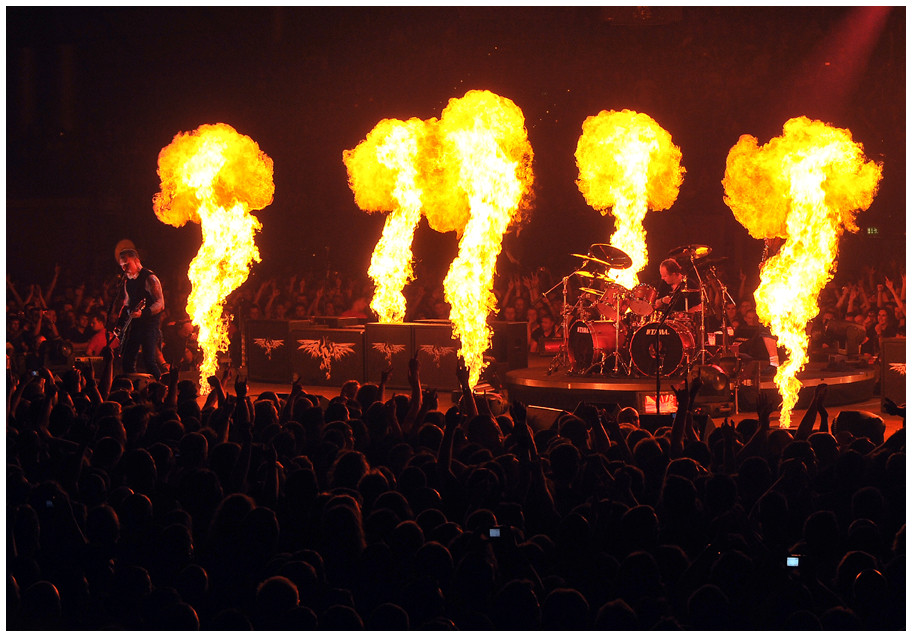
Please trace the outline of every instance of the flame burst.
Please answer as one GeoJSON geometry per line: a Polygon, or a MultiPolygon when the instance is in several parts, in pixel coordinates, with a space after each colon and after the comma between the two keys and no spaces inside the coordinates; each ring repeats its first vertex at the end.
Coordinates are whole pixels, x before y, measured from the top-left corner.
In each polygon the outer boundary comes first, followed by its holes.
{"type": "Polygon", "coordinates": [[[402,291],[407,282],[413,278],[411,246],[414,234],[421,217],[421,188],[417,185],[418,177],[417,156],[421,139],[424,134],[425,123],[416,117],[405,122],[393,119],[382,120],[355,149],[343,151],[343,159],[348,171],[350,187],[360,208],[369,212],[390,211],[386,219],[382,235],[373,252],[368,273],[376,284],[371,306],[383,323],[404,321],[406,306],[402,291]]]}
{"type": "Polygon", "coordinates": [[[442,114],[438,131],[443,148],[440,157],[452,157],[458,167],[458,189],[463,192],[470,214],[460,241],[458,254],[444,280],[445,297],[450,304],[454,336],[462,342],[459,354],[465,359],[471,386],[476,385],[484,367],[483,354],[490,345],[490,330],[487,324],[488,314],[496,307],[496,299],[492,291],[497,258],[501,250],[503,233],[530,202],[532,150],[528,140],[522,111],[510,100],[487,91],[469,91],[464,97],[451,99],[442,114]]]}
{"type": "Polygon", "coordinates": [[[200,368],[200,390],[206,392],[208,387],[206,379],[217,371],[217,354],[228,350],[227,321],[221,316],[226,297],[247,279],[251,264],[261,260],[253,237],[262,224],[248,211],[261,209],[273,202],[273,160],[260,150],[256,142],[226,124],[202,125],[194,132],[177,134],[171,143],[160,152],[158,160],[161,189],[153,198],[154,212],[162,222],[179,227],[190,221],[201,224],[202,244],[187,273],[193,287],[187,303],[187,313],[199,330],[199,343],[204,355],[200,368]]]}
{"type": "Polygon", "coordinates": [[[836,128],[801,116],[786,122],[781,135],[760,148],[755,137],[744,134],[728,154],[724,180],[725,202],[732,210],[737,220],[756,238],[782,237],[786,240],[779,252],[761,265],[761,284],[754,293],[758,316],[787,351],[789,357],[778,369],[775,380],[783,401],[779,426],[788,427],[801,385],[796,376],[808,361],[806,326],[819,312],[817,296],[834,274],[839,240],[843,230],[857,231],[854,214],[871,206],[882,175],[882,165],[865,159],[862,144],[853,142],[850,130],[836,128]]]}
{"type": "Polygon", "coordinates": [[[609,244],[629,254],[633,264],[625,270],[611,270],[608,275],[619,284],[632,289],[638,282],[637,275],[647,264],[646,236],[642,224],[648,209],[661,210],[669,208],[676,200],[685,170],[681,163],[681,149],[672,143],[671,135],[647,115],[626,110],[620,111],[602,111],[596,116],[590,116],[584,121],[575,156],[579,170],[578,186],[588,204],[606,215],[610,208],[617,222],[609,244]]]}

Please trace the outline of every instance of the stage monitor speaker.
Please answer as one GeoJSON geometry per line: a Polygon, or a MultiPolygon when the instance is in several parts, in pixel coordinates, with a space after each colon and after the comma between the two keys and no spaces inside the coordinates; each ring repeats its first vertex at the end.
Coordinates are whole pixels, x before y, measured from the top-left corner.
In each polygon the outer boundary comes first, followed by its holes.
{"type": "Polygon", "coordinates": [[[364,328],[331,329],[327,327],[315,326],[308,328],[290,331],[288,340],[291,351],[291,367],[293,373],[297,373],[303,385],[323,385],[339,387],[348,380],[364,381],[364,328]]]}
{"type": "Polygon", "coordinates": [[[881,347],[881,394],[882,400],[888,398],[898,405],[903,405],[906,401],[905,395],[906,337],[901,337],[882,338],[881,347]]]}
{"type": "Polygon", "coordinates": [[[440,391],[455,390],[459,388],[456,376],[457,356],[460,346],[460,342],[454,339],[452,333],[452,327],[449,321],[420,321],[413,325],[413,345],[418,354],[422,384],[425,388],[435,388],[440,391]]]}
{"type": "Polygon", "coordinates": [[[491,347],[488,354],[494,357],[498,363],[507,363],[510,370],[528,367],[529,348],[527,323],[523,322],[493,321],[490,325],[492,329],[492,338],[491,347]]]}
{"type": "Polygon", "coordinates": [[[96,379],[101,378],[104,367],[104,359],[100,356],[77,356],[74,361],[74,365],[84,368],[86,366],[91,365],[96,379]]]}
{"type": "Polygon", "coordinates": [[[654,434],[660,427],[671,427],[674,419],[674,414],[649,414],[641,413],[639,416],[640,428],[644,429],[654,434]]]}
{"type": "Polygon", "coordinates": [[[133,385],[134,391],[141,391],[150,383],[155,381],[155,379],[151,374],[145,373],[122,373],[124,374],[119,374],[114,377],[115,379],[120,378],[125,378],[130,380],[133,385]]]}
{"type": "Polygon", "coordinates": [[[563,410],[544,406],[529,405],[526,409],[526,420],[533,432],[533,434],[539,431],[550,429],[559,416],[564,412],[563,410]]]}
{"type": "Polygon", "coordinates": [[[842,431],[849,431],[854,437],[866,437],[877,446],[884,442],[885,424],[881,417],[871,412],[855,410],[841,410],[832,424],[832,431],[834,435],[842,431]]]}
{"type": "MultiPolygon", "coordinates": [[[[365,325],[365,382],[379,384],[382,371],[391,366],[392,372],[387,382],[386,388],[409,388],[408,379],[408,362],[415,352],[413,333],[414,323],[391,323],[387,324],[372,322],[365,325]]],[[[422,384],[426,384],[424,369],[421,373],[422,384]]]]}
{"type": "Polygon", "coordinates": [[[292,345],[288,342],[289,330],[289,322],[284,320],[248,320],[245,325],[246,335],[246,361],[249,379],[253,381],[290,383],[292,371],[290,362],[292,345]]]}

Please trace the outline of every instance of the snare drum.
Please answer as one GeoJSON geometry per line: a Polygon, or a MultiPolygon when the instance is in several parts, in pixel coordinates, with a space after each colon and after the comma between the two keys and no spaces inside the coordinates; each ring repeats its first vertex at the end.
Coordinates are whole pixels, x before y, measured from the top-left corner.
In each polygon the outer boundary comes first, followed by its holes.
{"type": "Polygon", "coordinates": [[[656,323],[649,323],[638,329],[631,339],[630,350],[632,364],[641,374],[654,377],[657,371],[656,350],[657,335],[661,360],[660,376],[671,376],[678,372],[684,365],[689,357],[693,355],[695,347],[694,337],[687,327],[676,322],[668,321],[664,324],[656,323]]]}
{"type": "Polygon", "coordinates": [[[607,357],[616,351],[619,341],[622,345],[626,339],[627,331],[626,325],[622,322],[596,321],[576,321],[570,326],[569,337],[569,353],[572,369],[579,372],[585,371],[600,360],[603,354],[607,357]]]}
{"type": "Polygon", "coordinates": [[[657,297],[657,290],[653,286],[641,283],[634,287],[631,292],[627,305],[632,311],[640,316],[649,316],[653,311],[654,303],[657,297]]]}

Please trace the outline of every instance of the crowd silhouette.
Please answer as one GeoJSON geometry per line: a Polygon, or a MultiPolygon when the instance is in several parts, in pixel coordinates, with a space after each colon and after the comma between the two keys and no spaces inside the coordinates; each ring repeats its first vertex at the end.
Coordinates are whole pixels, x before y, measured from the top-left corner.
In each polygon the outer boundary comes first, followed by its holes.
{"type": "MultiPolygon", "coordinates": [[[[905,629],[905,427],[884,438],[883,421],[860,423],[855,412],[827,413],[823,384],[796,430],[770,427],[772,405],[761,393],[757,417],[713,422],[691,408],[700,381],[676,390],[678,409],[670,426],[644,429],[634,408],[604,409],[584,404],[545,427],[527,415],[525,405],[471,393],[464,366],[457,372],[463,396],[450,408],[422,383],[417,358],[409,361],[409,392],[397,395],[378,382],[349,381],[327,397],[308,393],[298,384],[252,396],[243,376],[211,377],[204,400],[194,382],[180,378],[184,348],[167,348],[171,370],[159,381],[116,375],[111,347],[101,347],[102,365],[50,366],[39,342],[54,343],[63,329],[58,317],[103,311],[109,300],[104,284],[53,291],[31,286],[26,300],[14,293],[7,310],[18,331],[8,331],[7,522],[7,628],[29,630],[372,630],[677,629],[708,630],[905,629]]],[[[904,277],[895,272],[880,291],[873,270],[824,294],[825,306],[846,320],[891,305],[885,289],[898,290],[890,310],[904,318],[904,277]]],[[[513,279],[514,309],[537,305],[545,278],[513,279]]],[[[352,306],[364,289],[333,278],[333,302],[352,306]]],[[[236,293],[235,308],[279,288],[296,290],[291,280],[236,293]]],[[[413,288],[409,293],[431,314],[442,300],[436,291],[413,288]]],[[[308,283],[297,302],[318,313],[327,307],[308,299],[308,283]]],[[[179,301],[170,300],[170,321],[180,325],[179,301]]],[[[507,297],[510,280],[503,278],[499,298],[507,297]]],[[[905,407],[887,406],[905,419],[905,407]]]]}
{"type": "Polygon", "coordinates": [[[690,404],[700,382],[677,389],[678,408],[671,426],[651,431],[636,426],[636,414],[584,405],[557,418],[552,427],[532,427],[524,406],[472,394],[464,366],[458,372],[463,398],[442,412],[436,392],[422,387],[418,359],[409,361],[409,394],[392,394],[380,384],[349,382],[329,401],[292,383],[286,395],[268,391],[252,397],[243,378],[226,387],[215,375],[202,408],[194,384],[173,373],[144,385],[113,374],[110,349],[102,375],[75,370],[58,379],[45,367],[21,380],[10,374],[7,445],[7,629],[137,630],[672,629],[719,630],[904,629],[905,492],[904,427],[883,440],[883,429],[868,428],[864,437],[828,417],[822,385],[796,431],[770,428],[771,402],[761,399],[758,417],[718,423],[695,416],[690,404]]]}

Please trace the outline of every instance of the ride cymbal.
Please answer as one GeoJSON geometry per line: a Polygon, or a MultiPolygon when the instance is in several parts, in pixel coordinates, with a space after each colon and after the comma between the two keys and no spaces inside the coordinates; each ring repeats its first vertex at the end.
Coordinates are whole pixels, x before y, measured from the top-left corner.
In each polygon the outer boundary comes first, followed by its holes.
{"type": "Polygon", "coordinates": [[[675,248],[668,253],[668,258],[672,258],[685,257],[695,259],[707,257],[712,252],[712,248],[709,246],[697,244],[690,244],[675,248]]]}
{"type": "Polygon", "coordinates": [[[609,268],[616,269],[625,269],[631,267],[633,262],[631,257],[622,250],[608,244],[597,243],[590,246],[589,253],[602,260],[609,268]]]}

